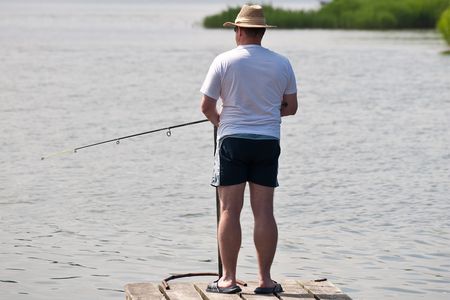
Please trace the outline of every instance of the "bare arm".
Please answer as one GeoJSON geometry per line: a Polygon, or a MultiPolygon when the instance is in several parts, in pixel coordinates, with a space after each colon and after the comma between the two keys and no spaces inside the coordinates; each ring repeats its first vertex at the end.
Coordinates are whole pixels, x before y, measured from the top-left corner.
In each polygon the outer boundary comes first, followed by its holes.
{"type": "Polygon", "coordinates": [[[297,93],[292,94],[284,95],[283,96],[283,100],[282,100],[280,112],[282,117],[296,114],[298,108],[297,93]]]}
{"type": "Polygon", "coordinates": [[[214,126],[218,127],[219,125],[220,116],[216,108],[217,100],[205,95],[203,95],[201,101],[201,111],[214,126]]]}

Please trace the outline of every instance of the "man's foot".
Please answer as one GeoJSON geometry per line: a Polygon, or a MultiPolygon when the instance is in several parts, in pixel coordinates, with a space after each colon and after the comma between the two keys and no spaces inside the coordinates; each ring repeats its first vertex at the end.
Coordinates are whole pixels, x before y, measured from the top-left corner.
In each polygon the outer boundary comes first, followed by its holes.
{"type": "Polygon", "coordinates": [[[207,285],[206,292],[216,293],[231,294],[233,294],[238,293],[242,291],[240,287],[236,285],[235,285],[228,287],[219,287],[218,285],[218,281],[220,280],[217,280],[207,285]]]}
{"type": "Polygon", "coordinates": [[[254,291],[255,294],[270,294],[279,293],[283,292],[283,288],[282,288],[281,284],[278,283],[274,281],[274,284],[276,284],[272,287],[257,287],[254,291]]]}

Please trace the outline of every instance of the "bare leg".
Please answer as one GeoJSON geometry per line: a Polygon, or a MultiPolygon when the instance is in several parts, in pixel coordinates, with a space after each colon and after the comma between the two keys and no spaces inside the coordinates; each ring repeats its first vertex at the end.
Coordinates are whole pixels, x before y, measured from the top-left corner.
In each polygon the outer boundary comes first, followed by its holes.
{"type": "Polygon", "coordinates": [[[242,209],[244,197],[244,192],[246,183],[229,186],[220,186],[218,189],[219,197],[221,205],[221,214],[218,229],[218,236],[220,255],[222,260],[223,270],[223,275],[219,282],[219,287],[228,287],[236,284],[236,272],[238,256],[241,245],[241,235],[240,214],[242,209]]]}
{"type": "Polygon", "coordinates": [[[278,235],[277,225],[273,213],[273,208],[274,188],[259,185],[254,183],[250,183],[250,191],[251,205],[253,212],[255,221],[254,228],[254,241],[257,253],[259,272],[259,287],[272,287],[275,285],[271,277],[270,270],[275,254],[277,245],[278,235]]]}

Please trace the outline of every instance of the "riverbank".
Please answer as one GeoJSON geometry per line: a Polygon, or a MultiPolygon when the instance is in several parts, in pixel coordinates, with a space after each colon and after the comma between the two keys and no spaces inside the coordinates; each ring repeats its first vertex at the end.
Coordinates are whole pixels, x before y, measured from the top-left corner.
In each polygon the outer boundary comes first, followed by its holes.
{"type": "MultiPolygon", "coordinates": [[[[275,24],[279,28],[289,29],[304,28],[339,29],[353,29],[376,30],[399,29],[424,29],[435,28],[437,21],[444,10],[450,6],[450,0],[404,0],[400,1],[382,0],[335,0],[316,10],[292,10],[277,8],[270,5],[264,5],[265,16],[268,24],[275,24]]],[[[204,28],[221,28],[224,22],[234,20],[240,9],[239,7],[230,7],[227,9],[217,14],[206,17],[203,21],[204,28]]]]}

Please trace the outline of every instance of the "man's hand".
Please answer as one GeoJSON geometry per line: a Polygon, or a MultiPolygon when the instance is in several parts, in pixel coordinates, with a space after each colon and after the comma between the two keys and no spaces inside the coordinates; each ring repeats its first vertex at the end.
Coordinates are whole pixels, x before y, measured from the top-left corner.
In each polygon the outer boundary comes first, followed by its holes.
{"type": "Polygon", "coordinates": [[[298,104],[297,97],[297,93],[293,94],[283,95],[283,99],[281,103],[280,113],[282,117],[284,116],[293,115],[297,112],[298,104]]]}

